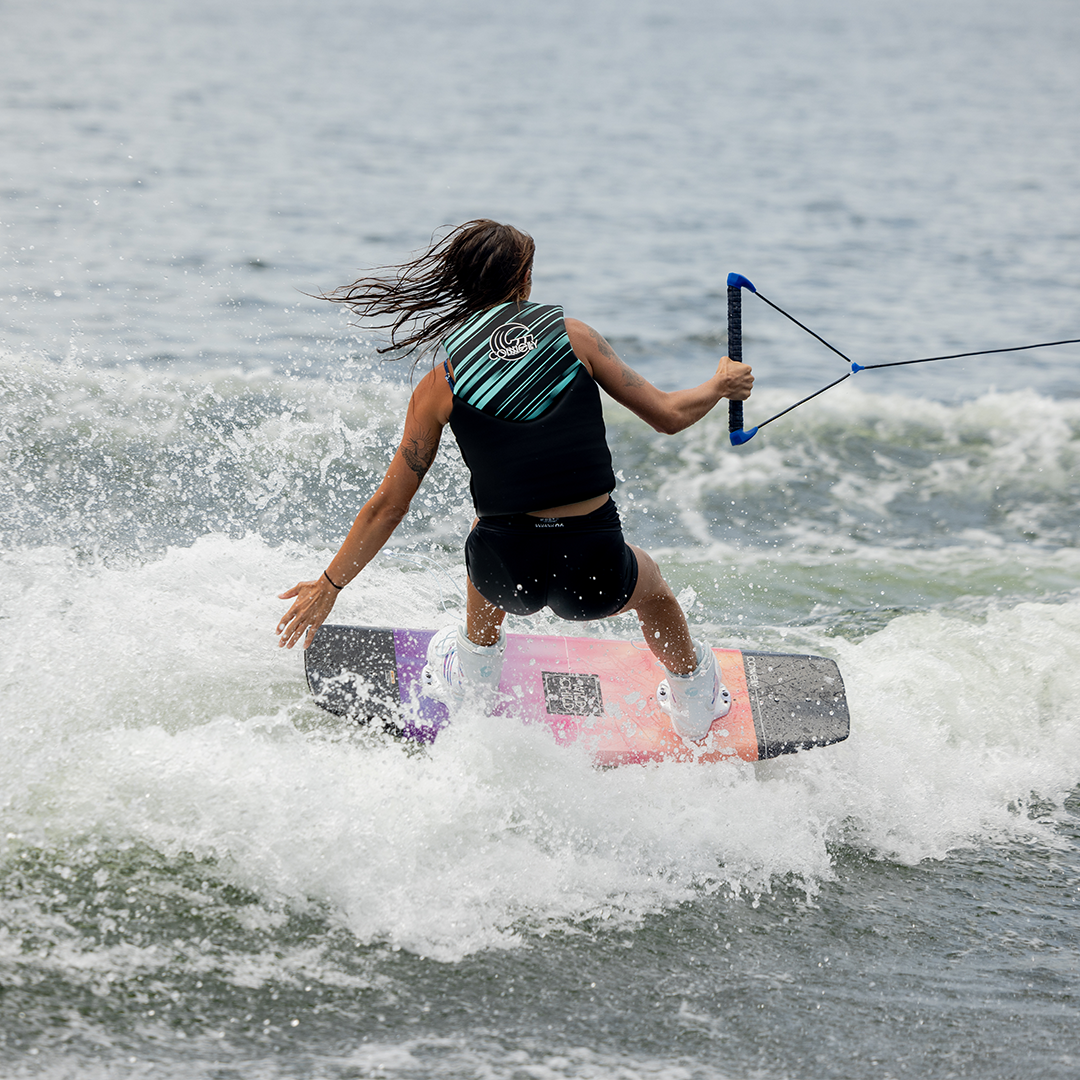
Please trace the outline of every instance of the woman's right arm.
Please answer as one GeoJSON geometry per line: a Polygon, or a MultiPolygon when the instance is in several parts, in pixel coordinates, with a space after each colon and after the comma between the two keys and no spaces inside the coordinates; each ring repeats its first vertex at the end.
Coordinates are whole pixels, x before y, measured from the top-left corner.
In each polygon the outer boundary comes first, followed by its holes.
{"type": "Polygon", "coordinates": [[[565,321],[572,348],[577,356],[607,393],[637,415],[656,430],[666,434],[673,434],[697,422],[723,399],[744,400],[750,396],[754,379],[749,364],[735,362],[726,356],[721,359],[713,376],[697,387],[669,392],[659,390],[626,364],[598,332],[583,322],[569,318],[565,321]]]}
{"type": "Polygon", "coordinates": [[[278,624],[279,646],[290,648],[306,633],[304,648],[311,645],[315,632],[328,616],[341,589],[358,575],[387,541],[406,514],[423,478],[436,456],[443,428],[448,421],[452,405],[452,395],[441,372],[432,371],[422,379],[410,399],[401,443],[380,486],[359,512],[345,540],[324,573],[314,580],[300,583],[280,595],[278,599],[293,599],[294,603],[278,624]]]}

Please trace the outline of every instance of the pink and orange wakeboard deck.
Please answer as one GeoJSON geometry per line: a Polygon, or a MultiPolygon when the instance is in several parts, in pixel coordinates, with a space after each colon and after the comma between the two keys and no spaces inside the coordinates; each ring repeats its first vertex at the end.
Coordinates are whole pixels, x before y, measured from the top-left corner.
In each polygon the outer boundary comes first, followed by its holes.
{"type": "MultiPolygon", "coordinates": [[[[751,762],[847,739],[849,718],[842,679],[834,660],[817,656],[715,649],[733,704],[727,716],[715,721],[705,741],[686,745],[656,701],[656,688],[666,673],[644,643],[604,639],[508,633],[498,702],[491,712],[549,726],[559,743],[584,743],[599,766],[669,760],[708,762],[737,758],[751,762]]],[[[337,625],[322,625],[305,656],[306,676],[317,703],[333,713],[364,722],[380,722],[405,739],[430,743],[450,720],[448,707],[425,692],[421,678],[432,631],[337,625]]]]}

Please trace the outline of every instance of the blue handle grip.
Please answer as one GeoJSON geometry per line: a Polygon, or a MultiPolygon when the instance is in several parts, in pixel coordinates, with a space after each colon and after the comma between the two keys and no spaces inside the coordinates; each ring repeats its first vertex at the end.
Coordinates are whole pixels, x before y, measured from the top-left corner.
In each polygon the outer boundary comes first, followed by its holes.
{"type": "Polygon", "coordinates": [[[750,280],[742,275],[735,273],[729,273],[727,279],[727,286],[730,288],[745,288],[754,293],[758,292],[750,280]]]}

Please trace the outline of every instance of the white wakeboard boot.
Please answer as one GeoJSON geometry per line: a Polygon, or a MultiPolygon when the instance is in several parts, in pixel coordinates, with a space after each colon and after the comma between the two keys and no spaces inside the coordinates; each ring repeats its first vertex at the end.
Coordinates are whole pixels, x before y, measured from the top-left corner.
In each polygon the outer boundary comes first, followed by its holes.
{"type": "Polygon", "coordinates": [[[429,642],[426,664],[421,675],[422,682],[430,695],[446,702],[452,709],[456,709],[470,696],[474,697],[486,708],[492,704],[498,689],[505,651],[506,639],[505,629],[500,626],[498,643],[491,646],[479,646],[471,642],[462,627],[450,626],[438,631],[429,642]]]}
{"type": "Polygon", "coordinates": [[[671,719],[677,733],[687,742],[699,742],[705,738],[715,720],[726,716],[731,707],[731,695],[721,680],[718,660],[710,646],[697,642],[693,642],[698,665],[692,673],[682,676],[671,673],[657,686],[657,700],[660,707],[671,719]]]}

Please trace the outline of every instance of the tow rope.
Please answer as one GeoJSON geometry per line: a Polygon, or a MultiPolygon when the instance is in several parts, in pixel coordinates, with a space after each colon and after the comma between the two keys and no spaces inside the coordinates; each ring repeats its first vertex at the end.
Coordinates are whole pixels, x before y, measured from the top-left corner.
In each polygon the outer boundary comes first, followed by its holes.
{"type": "Polygon", "coordinates": [[[742,338],[741,309],[742,289],[746,289],[812,336],[848,363],[851,369],[845,374],[784,409],[757,425],[748,429],[744,428],[742,401],[729,401],[729,435],[731,444],[737,446],[746,443],[762,428],[861,371],[931,362],[949,359],[1019,351],[1080,343],[1080,338],[1038,343],[1020,346],[981,350],[898,361],[862,365],[853,360],[786,311],[760,293],[746,277],[736,273],[729,273],[727,281],[728,323],[728,355],[732,361],[742,362],[742,338]]]}

